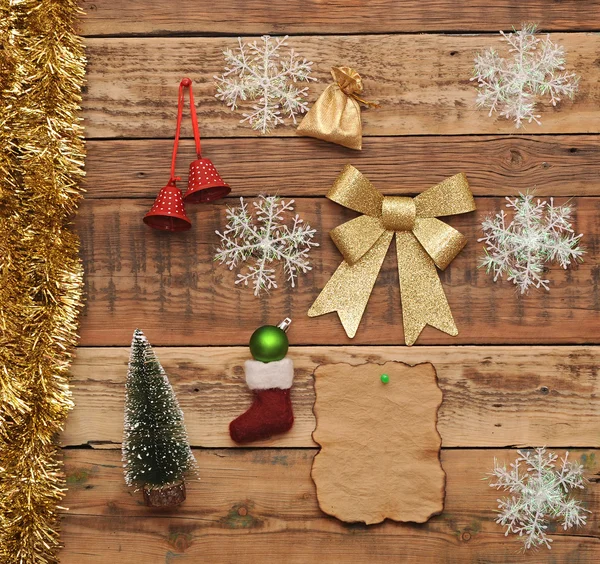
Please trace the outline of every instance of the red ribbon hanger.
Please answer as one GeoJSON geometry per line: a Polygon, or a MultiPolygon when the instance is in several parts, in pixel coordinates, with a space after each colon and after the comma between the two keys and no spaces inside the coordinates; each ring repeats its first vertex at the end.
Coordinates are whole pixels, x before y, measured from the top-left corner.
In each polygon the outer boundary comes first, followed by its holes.
{"type": "Polygon", "coordinates": [[[172,158],[170,179],[169,184],[175,185],[175,182],[181,178],[175,176],[175,171],[182,119],[185,95],[184,91],[185,87],[189,89],[190,107],[190,111],[196,150],[197,158],[201,159],[201,149],[199,129],[193,94],[192,86],[192,82],[190,78],[185,78],[180,81],[178,99],[178,109],[176,131],[174,142],[172,158]]]}

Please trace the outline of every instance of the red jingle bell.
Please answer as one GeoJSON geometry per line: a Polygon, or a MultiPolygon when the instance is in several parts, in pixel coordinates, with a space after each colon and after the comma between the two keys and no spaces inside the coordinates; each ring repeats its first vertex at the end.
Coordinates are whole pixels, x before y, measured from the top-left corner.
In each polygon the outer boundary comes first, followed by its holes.
{"type": "Polygon", "coordinates": [[[224,182],[209,159],[201,157],[200,137],[192,89],[192,81],[188,78],[184,78],[180,83],[179,89],[177,121],[171,164],[171,174],[169,182],[160,192],[156,199],[152,208],[143,219],[146,224],[155,229],[173,231],[184,231],[190,229],[191,223],[185,212],[184,201],[195,203],[209,202],[226,196],[231,190],[228,184],[224,182]],[[189,88],[190,108],[197,159],[190,164],[190,172],[188,182],[188,188],[184,197],[175,182],[180,178],[175,176],[176,160],[180,135],[184,101],[184,88],[189,88]]]}
{"type": "Polygon", "coordinates": [[[145,216],[143,220],[146,224],[155,229],[177,232],[181,231],[185,231],[191,228],[191,222],[186,215],[181,191],[175,184],[175,180],[171,180],[159,193],[151,209],[145,216]]]}
{"type": "Polygon", "coordinates": [[[200,203],[209,202],[227,196],[231,190],[230,186],[221,178],[213,164],[208,158],[200,158],[190,163],[189,169],[188,188],[184,196],[185,202],[194,203],[200,203]]]}

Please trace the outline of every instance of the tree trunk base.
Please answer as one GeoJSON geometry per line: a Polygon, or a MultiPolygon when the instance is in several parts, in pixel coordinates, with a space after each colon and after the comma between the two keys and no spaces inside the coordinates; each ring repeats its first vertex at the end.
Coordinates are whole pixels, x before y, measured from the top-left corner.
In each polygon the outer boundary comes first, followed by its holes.
{"type": "Polygon", "coordinates": [[[181,504],[186,498],[186,490],[184,481],[181,481],[174,484],[160,488],[152,488],[144,486],[143,491],[144,501],[147,506],[154,507],[172,507],[181,504]]]}

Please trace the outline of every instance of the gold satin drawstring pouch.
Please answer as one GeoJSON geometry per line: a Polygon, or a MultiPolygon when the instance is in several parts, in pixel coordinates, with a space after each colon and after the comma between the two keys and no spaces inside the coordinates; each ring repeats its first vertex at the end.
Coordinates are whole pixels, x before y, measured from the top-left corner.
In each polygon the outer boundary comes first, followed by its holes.
{"type": "Polygon", "coordinates": [[[362,129],[360,103],[373,107],[380,107],[376,104],[366,101],[359,97],[363,90],[362,80],[359,74],[353,69],[349,67],[332,67],[331,73],[335,82],[327,87],[303,119],[296,131],[300,134],[313,137],[341,145],[356,150],[362,150],[362,129]]]}

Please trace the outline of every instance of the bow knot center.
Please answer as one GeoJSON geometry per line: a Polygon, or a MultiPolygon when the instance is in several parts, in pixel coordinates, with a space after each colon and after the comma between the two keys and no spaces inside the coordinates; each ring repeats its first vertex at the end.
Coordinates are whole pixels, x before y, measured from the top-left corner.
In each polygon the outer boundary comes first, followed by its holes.
{"type": "Polygon", "coordinates": [[[390,196],[383,197],[381,219],[385,229],[391,231],[412,231],[415,223],[416,213],[416,205],[412,197],[390,196]]]}

